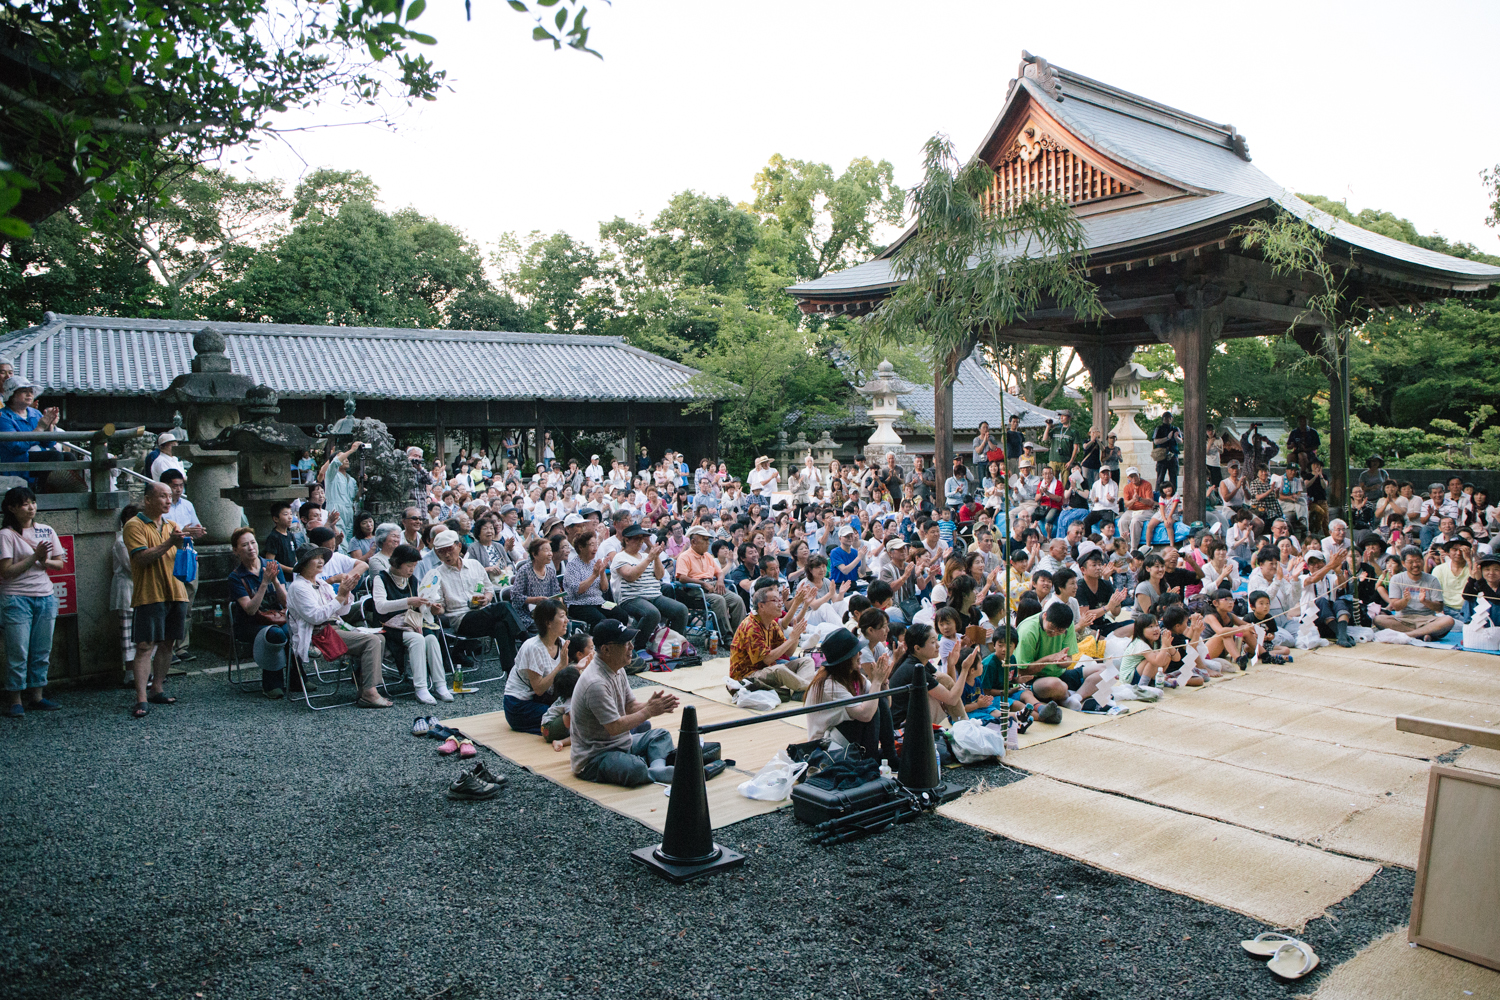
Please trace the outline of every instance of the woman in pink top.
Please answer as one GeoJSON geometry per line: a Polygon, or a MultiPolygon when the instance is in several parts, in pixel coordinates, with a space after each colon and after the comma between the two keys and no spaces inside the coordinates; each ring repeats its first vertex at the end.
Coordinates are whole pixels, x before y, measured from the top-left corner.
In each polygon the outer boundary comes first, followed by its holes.
{"type": "Polygon", "coordinates": [[[0,502],[4,521],[0,531],[0,605],[3,609],[7,668],[6,687],[9,701],[7,716],[17,718],[24,716],[26,708],[48,711],[61,707],[44,696],[58,605],[47,570],[63,570],[66,566],[66,554],[54,529],[47,525],[34,523],[37,507],[35,494],[25,487],[11,488],[0,502]],[[23,707],[23,691],[28,696],[23,707]]]}

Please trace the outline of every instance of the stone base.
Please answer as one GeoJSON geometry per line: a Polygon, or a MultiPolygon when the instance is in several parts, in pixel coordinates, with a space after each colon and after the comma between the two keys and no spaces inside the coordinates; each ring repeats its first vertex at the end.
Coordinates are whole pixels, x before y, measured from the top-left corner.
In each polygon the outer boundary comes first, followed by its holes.
{"type": "Polygon", "coordinates": [[[875,444],[867,444],[864,449],[867,464],[876,469],[884,469],[886,465],[886,456],[892,454],[896,455],[896,464],[902,470],[904,475],[912,473],[914,469],[914,456],[907,452],[904,444],[891,445],[875,444]]]}

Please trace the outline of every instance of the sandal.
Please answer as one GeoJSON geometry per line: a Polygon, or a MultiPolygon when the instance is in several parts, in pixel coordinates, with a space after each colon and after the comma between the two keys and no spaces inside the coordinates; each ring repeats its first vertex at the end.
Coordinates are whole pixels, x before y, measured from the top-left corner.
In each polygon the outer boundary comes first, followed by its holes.
{"type": "Polygon", "coordinates": [[[159,692],[148,695],[147,701],[152,704],[161,705],[172,705],[178,702],[176,698],[168,695],[164,692],[159,692]]]}
{"type": "Polygon", "coordinates": [[[1277,932],[1264,932],[1249,940],[1244,940],[1240,942],[1242,949],[1251,956],[1263,959],[1269,959],[1286,943],[1297,940],[1291,936],[1277,932]]]}
{"type": "Polygon", "coordinates": [[[394,706],[394,702],[383,699],[380,701],[369,701],[363,698],[359,698],[355,703],[358,708],[377,709],[389,708],[394,706]]]}
{"type": "Polygon", "coordinates": [[[1282,944],[1270,959],[1267,966],[1273,975],[1284,981],[1296,980],[1304,977],[1319,965],[1319,957],[1301,940],[1292,939],[1282,944]]]}
{"type": "Polygon", "coordinates": [[[147,702],[140,702],[136,704],[131,716],[136,719],[143,719],[148,715],[150,710],[147,702]]]}

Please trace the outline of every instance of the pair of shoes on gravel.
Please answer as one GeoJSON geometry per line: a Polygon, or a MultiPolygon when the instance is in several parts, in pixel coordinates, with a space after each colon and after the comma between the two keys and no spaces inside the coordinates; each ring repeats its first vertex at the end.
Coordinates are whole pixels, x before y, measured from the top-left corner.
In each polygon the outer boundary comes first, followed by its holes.
{"type": "Polygon", "coordinates": [[[453,701],[454,697],[451,691],[444,687],[433,691],[426,689],[418,689],[414,691],[414,697],[419,703],[427,705],[434,705],[440,702],[448,703],[453,701]]]}
{"type": "Polygon", "coordinates": [[[477,749],[471,739],[450,735],[438,749],[439,754],[447,756],[457,753],[459,757],[466,759],[477,755],[477,749]]]}
{"type": "Polygon", "coordinates": [[[446,794],[450,800],[463,801],[481,801],[495,797],[502,786],[506,784],[506,777],[492,774],[482,762],[477,762],[472,768],[464,771],[449,786],[446,794]]]}

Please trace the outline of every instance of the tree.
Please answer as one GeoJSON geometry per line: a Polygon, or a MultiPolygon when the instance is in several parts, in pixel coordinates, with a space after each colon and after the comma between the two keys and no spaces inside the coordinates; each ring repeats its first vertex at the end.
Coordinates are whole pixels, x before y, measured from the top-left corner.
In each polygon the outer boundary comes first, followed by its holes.
{"type": "Polygon", "coordinates": [[[1423,237],[1412,222],[1385,211],[1367,208],[1353,214],[1344,202],[1317,195],[1299,194],[1299,198],[1334,217],[1387,237],[1459,258],[1480,260],[1494,264],[1500,264],[1500,259],[1483,253],[1471,244],[1450,241],[1438,234],[1423,237]]]}
{"type": "Polygon", "coordinates": [[[776,153],[754,179],[755,198],[750,208],[773,218],[779,227],[799,244],[795,258],[801,280],[811,280],[828,272],[854,265],[880,252],[874,234],[879,225],[899,225],[906,195],[893,181],[894,169],[885,159],[877,163],[866,157],[855,158],[837,178],[828,164],[786,159],[776,153]]]}
{"type": "Polygon", "coordinates": [[[546,237],[534,231],[522,242],[513,232],[502,235],[493,262],[501,271],[500,285],[521,298],[548,329],[561,333],[601,334],[614,309],[614,295],[606,280],[607,260],[591,247],[561,231],[546,237]]]}
{"type": "MultiPolygon", "coordinates": [[[[351,0],[336,4],[280,4],[265,0],[211,0],[192,4],[160,0],[13,0],[0,27],[0,145],[13,175],[0,170],[0,241],[27,236],[31,227],[93,189],[107,216],[118,194],[145,198],[160,190],[161,180],[222,151],[275,133],[271,115],[317,104],[333,95],[377,108],[383,99],[431,100],[446,83],[446,73],[415,49],[437,41],[413,28],[428,0],[351,0]]],[[[590,53],[583,0],[507,0],[513,10],[537,15],[534,39],[590,53]]]]}
{"type": "Polygon", "coordinates": [[[909,203],[917,225],[893,257],[893,276],[903,282],[850,337],[866,362],[883,343],[919,340],[930,345],[935,363],[935,462],[940,476],[946,474],[952,458],[952,385],[959,363],[983,337],[990,336],[1047,301],[1051,307],[1074,310],[1081,317],[1096,318],[1103,313],[1083,266],[1086,256],[1081,224],[1068,206],[1058,199],[1033,197],[1004,212],[986,212],[981,199],[994,180],[991,167],[977,159],[960,166],[948,137],[936,135],[925,144],[923,180],[910,192],[909,203]]]}
{"type": "Polygon", "coordinates": [[[41,322],[44,312],[104,315],[157,315],[162,309],[161,290],[141,256],[98,234],[91,222],[94,199],[87,197],[35,225],[30,239],[11,241],[0,258],[0,329],[13,330],[41,322]]]}
{"type": "Polygon", "coordinates": [[[713,345],[688,361],[701,371],[690,380],[701,396],[687,408],[693,412],[707,412],[714,404],[719,406],[721,454],[738,467],[748,466],[793,416],[802,422],[815,415],[846,416],[849,392],[843,376],[827,357],[827,347],[806,331],[798,330],[782,316],[748,308],[741,293],[716,294],[718,336],[713,345]]]}
{"type": "MultiPolygon", "coordinates": [[[[251,257],[240,276],[223,290],[223,307],[204,311],[246,320],[291,323],[435,328],[444,324],[446,308],[462,293],[487,290],[481,253],[460,231],[407,209],[387,214],[367,200],[353,199],[340,204],[335,215],[313,210],[288,232],[251,257]]],[[[464,301],[472,309],[473,298],[464,301]]]]}
{"type": "Polygon", "coordinates": [[[188,292],[216,284],[212,271],[220,267],[234,249],[257,244],[280,232],[288,203],[277,180],[239,180],[219,170],[199,167],[170,183],[159,196],[138,194],[132,198],[122,194],[119,202],[135,201],[128,209],[118,206],[105,233],[149,262],[162,291],[167,316],[196,316],[195,304],[183,301],[188,292]]]}

